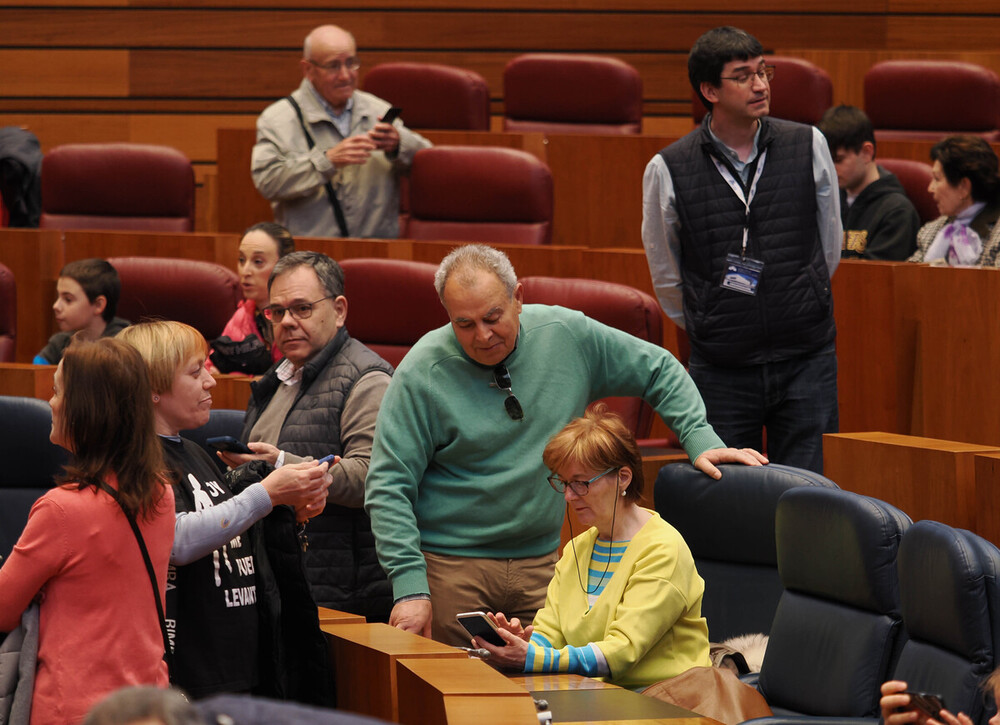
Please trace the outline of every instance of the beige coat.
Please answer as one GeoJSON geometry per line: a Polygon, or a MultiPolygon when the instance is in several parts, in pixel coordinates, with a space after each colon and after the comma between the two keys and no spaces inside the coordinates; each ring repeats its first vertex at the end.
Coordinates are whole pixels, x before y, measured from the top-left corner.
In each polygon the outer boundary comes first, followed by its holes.
{"type": "MultiPolygon", "coordinates": [[[[401,146],[394,158],[377,150],[365,164],[335,168],[323,152],[344,140],[318,99],[308,79],[292,94],[302,109],[303,117],[316,146],[311,151],[291,104],[284,98],[264,109],[257,122],[257,140],[252,153],[252,177],[257,190],[272,203],[275,221],[287,227],[294,236],[341,237],[324,185],[327,178],[331,181],[343,210],[350,237],[397,238],[399,233],[399,176],[408,173],[415,151],[431,146],[430,142],[396,121],[401,146]]],[[[354,91],[350,136],[366,134],[391,105],[387,102],[363,91],[354,91]]]]}

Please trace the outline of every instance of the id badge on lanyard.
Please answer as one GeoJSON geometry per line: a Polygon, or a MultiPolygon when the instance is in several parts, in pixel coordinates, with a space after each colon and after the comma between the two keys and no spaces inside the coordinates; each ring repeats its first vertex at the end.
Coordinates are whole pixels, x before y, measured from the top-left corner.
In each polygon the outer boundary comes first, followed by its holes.
{"type": "Polygon", "coordinates": [[[746,213],[743,228],[741,250],[739,254],[729,253],[726,259],[726,268],[720,286],[750,296],[755,296],[765,263],[746,255],[749,235],[750,205],[755,195],[759,179],[763,170],[766,153],[766,148],[759,156],[754,176],[747,196],[742,185],[723,163],[713,157],[713,161],[720,173],[740,199],[744,202],[746,213]]]}

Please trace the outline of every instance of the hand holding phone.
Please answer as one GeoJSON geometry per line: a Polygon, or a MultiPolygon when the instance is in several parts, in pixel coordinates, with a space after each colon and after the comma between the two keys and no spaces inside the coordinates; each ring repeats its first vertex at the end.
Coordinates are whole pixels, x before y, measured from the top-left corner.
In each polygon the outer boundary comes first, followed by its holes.
{"type": "Polygon", "coordinates": [[[232,436],[220,436],[216,437],[211,437],[206,439],[206,443],[210,446],[218,450],[232,453],[249,454],[253,454],[253,451],[240,441],[232,436]]]}
{"type": "Polygon", "coordinates": [[[386,112],[379,120],[380,123],[392,124],[397,119],[401,116],[402,109],[398,107],[392,106],[386,112]]]}
{"type": "Polygon", "coordinates": [[[505,647],[507,643],[499,634],[496,626],[483,611],[479,611],[460,613],[455,616],[461,625],[474,637],[480,637],[485,641],[498,647],[505,647]]]}
{"type": "Polygon", "coordinates": [[[941,695],[910,690],[906,690],[901,694],[906,694],[910,696],[910,704],[908,709],[917,710],[936,720],[940,720],[940,712],[945,706],[941,695]]]}

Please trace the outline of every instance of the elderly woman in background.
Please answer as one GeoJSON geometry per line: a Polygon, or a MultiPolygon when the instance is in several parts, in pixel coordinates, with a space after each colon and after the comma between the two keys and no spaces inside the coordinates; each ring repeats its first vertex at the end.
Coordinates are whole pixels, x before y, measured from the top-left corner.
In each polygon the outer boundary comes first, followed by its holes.
{"type": "Polygon", "coordinates": [[[695,569],[692,554],[679,533],[655,512],[638,505],[643,489],[641,458],[633,436],[621,419],[601,404],[571,422],[550,440],[543,453],[544,464],[554,473],[547,480],[562,495],[579,520],[591,528],[568,542],[550,583],[544,607],[537,613],[533,625],[523,629],[517,618],[509,621],[501,612],[491,616],[507,646],[497,647],[476,636],[475,645],[490,650],[494,662],[526,672],[564,672],[603,677],[620,686],[638,688],[677,675],[694,666],[710,666],[707,622],[700,613],[705,584],[695,569]]]}
{"type": "Polygon", "coordinates": [[[286,228],[274,222],[262,222],[249,227],[244,233],[240,243],[237,270],[244,299],[225,327],[220,338],[213,341],[213,349],[210,354],[211,364],[222,373],[239,372],[256,375],[264,373],[275,362],[281,358],[281,353],[273,344],[271,325],[262,312],[269,302],[268,280],[277,260],[296,250],[294,240],[286,228]]]}
{"type": "MultiPolygon", "coordinates": [[[[327,464],[311,461],[283,466],[275,471],[261,463],[256,482],[234,492],[237,479],[221,475],[214,461],[198,444],[180,437],[180,431],[197,428],[208,422],[215,380],[206,368],[207,343],[197,330],[180,322],[158,321],[138,324],[123,331],[118,338],[137,348],[148,366],[156,426],[168,469],[173,476],[177,515],[175,539],[170,558],[170,590],[167,597],[168,618],[174,621],[172,681],[197,698],[220,692],[262,691],[270,696],[311,698],[297,683],[303,669],[313,668],[306,678],[318,677],[325,667],[301,656],[284,663],[287,648],[309,647],[311,641],[320,640],[317,610],[307,592],[295,533],[295,522],[322,512],[331,480],[327,464]],[[270,561],[262,543],[248,529],[278,508],[267,542],[278,542],[282,561],[270,561]],[[299,592],[298,597],[273,601],[269,597],[281,588],[281,578],[293,577],[291,589],[299,592]],[[303,627],[301,633],[286,629],[288,625],[303,627]],[[278,654],[270,648],[281,642],[278,654]]],[[[324,691],[317,685],[315,696],[324,691]]]]}
{"type": "Polygon", "coordinates": [[[122,686],[141,684],[167,685],[168,675],[164,655],[164,636],[154,592],[163,600],[174,527],[174,495],[163,475],[163,456],[155,433],[151,394],[144,361],[134,349],[111,337],[91,342],[74,342],[67,348],[56,371],[53,391],[51,440],[72,454],[59,486],[45,493],[32,508],[24,531],[0,572],[0,631],[12,630],[31,601],[40,595],[39,646],[31,712],[31,723],[78,723],[93,703],[122,686]],[[156,589],[129,520],[134,521],[150,557],[156,589]]]}
{"type": "Polygon", "coordinates": [[[926,262],[942,260],[949,266],[962,265],[996,266],[1000,246],[1000,226],[996,223],[1000,215],[1000,177],[998,173],[998,158],[988,143],[980,137],[968,135],[956,135],[944,139],[931,148],[932,180],[928,188],[935,200],[942,216],[924,225],[917,233],[917,250],[907,261],[926,262]]]}

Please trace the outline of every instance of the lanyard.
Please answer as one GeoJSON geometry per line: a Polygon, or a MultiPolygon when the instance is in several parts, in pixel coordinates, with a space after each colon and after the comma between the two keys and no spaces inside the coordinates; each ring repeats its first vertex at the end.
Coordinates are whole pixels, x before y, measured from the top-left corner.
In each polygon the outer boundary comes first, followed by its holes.
{"type": "Polygon", "coordinates": [[[755,162],[756,168],[750,185],[748,195],[739,177],[735,176],[728,165],[715,156],[710,157],[721,175],[744,204],[746,212],[742,238],[741,257],[745,257],[748,242],[749,228],[750,206],[755,196],[758,182],[764,168],[767,149],[764,149],[758,156],[755,162]]]}

